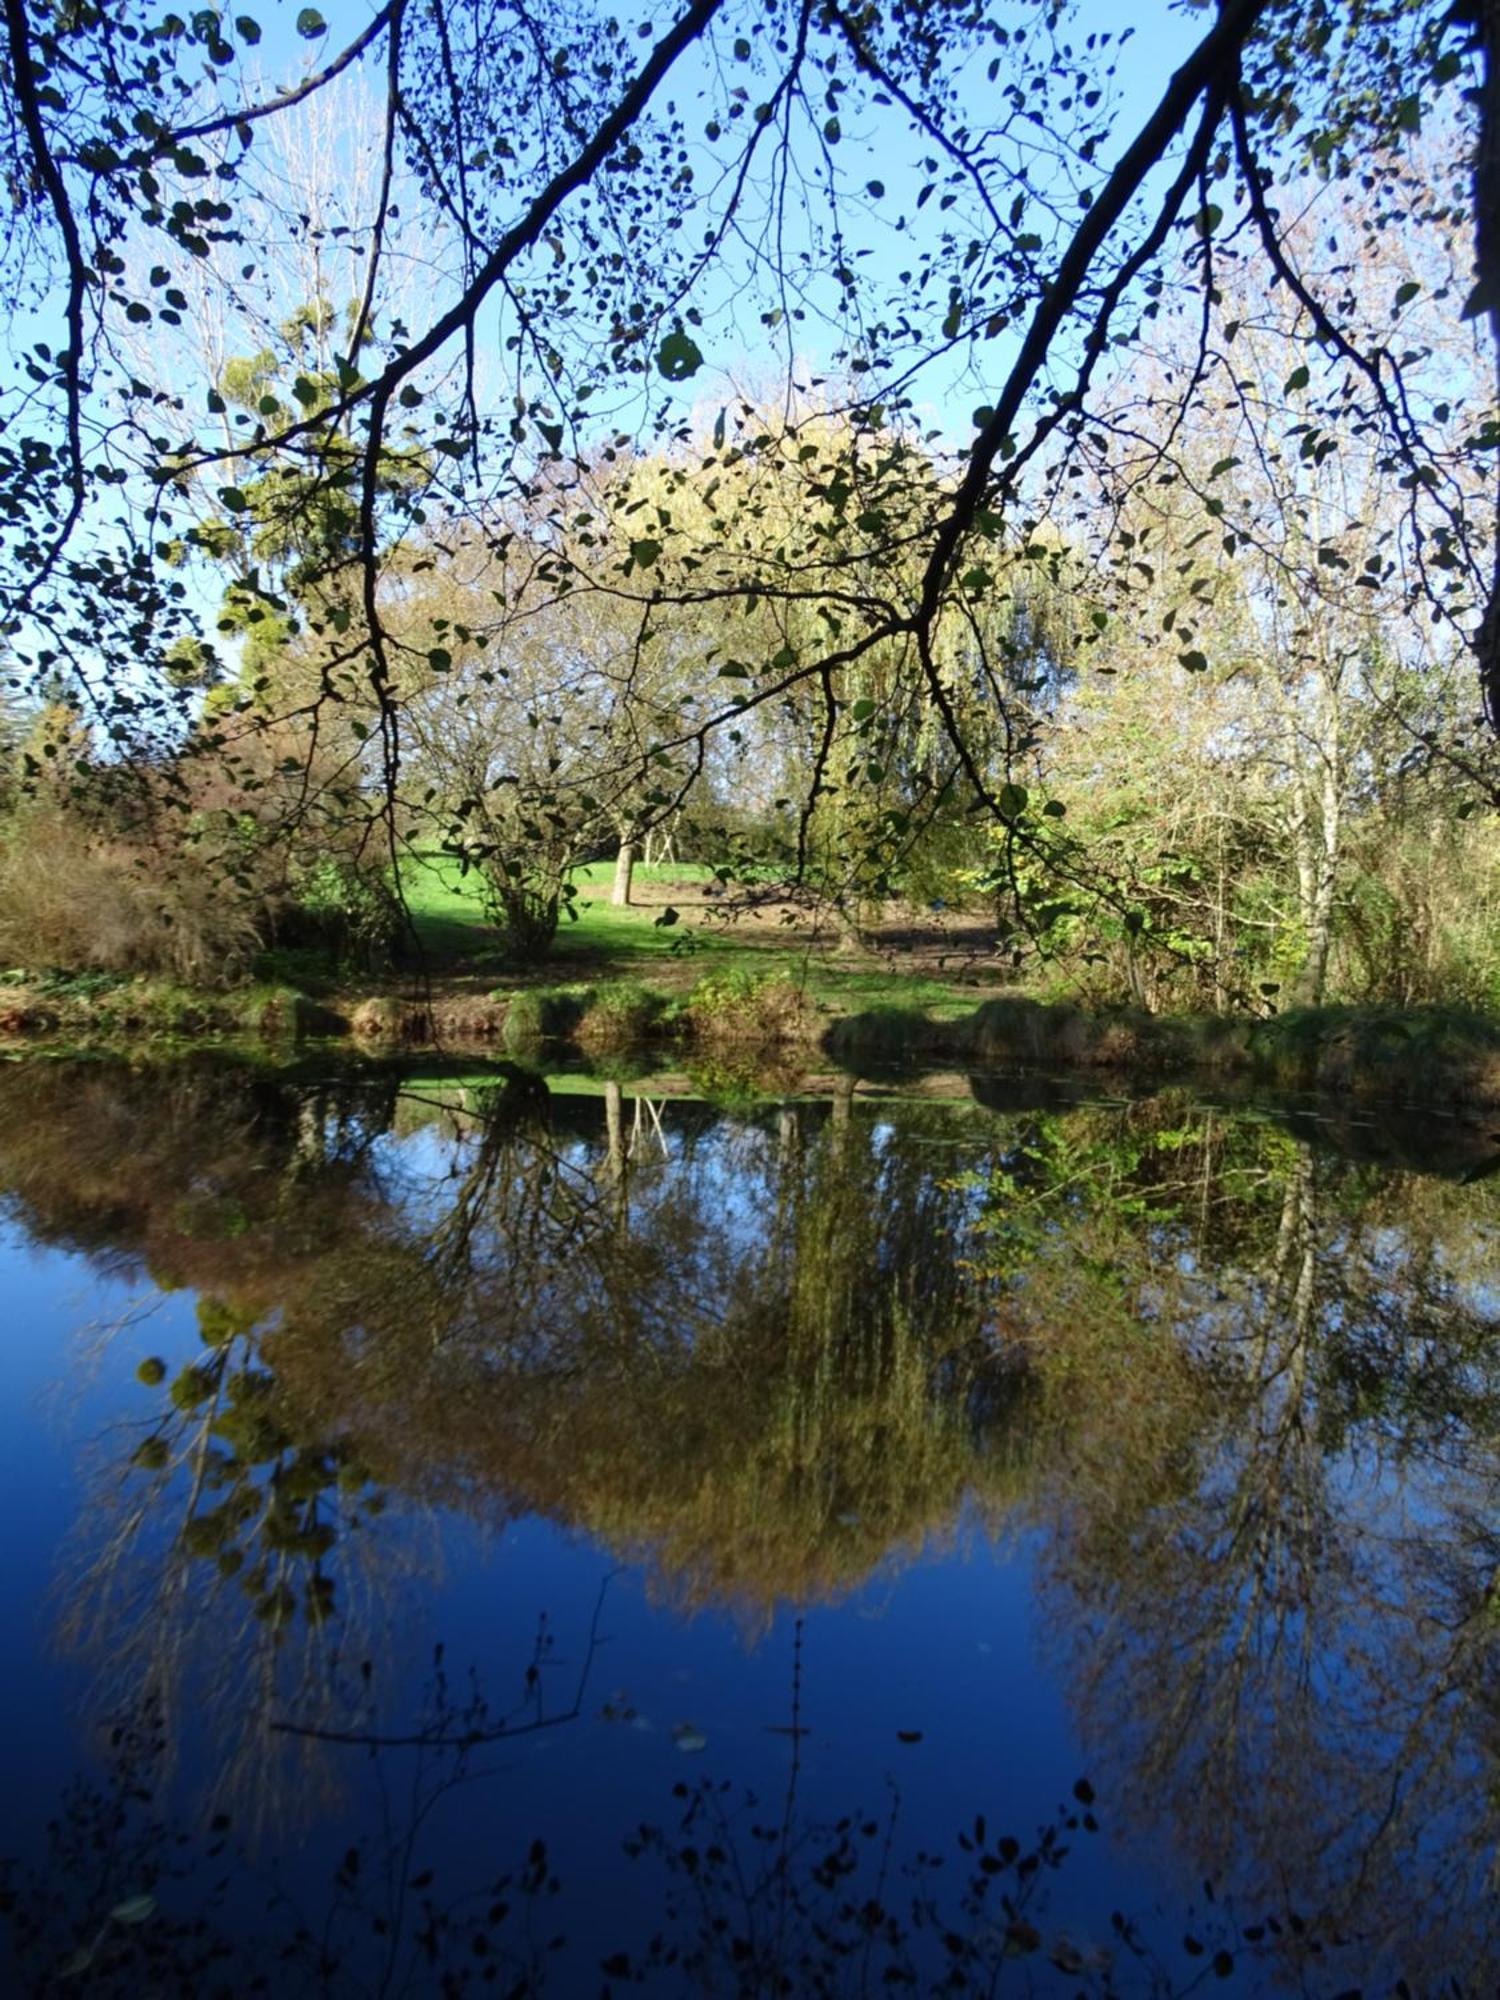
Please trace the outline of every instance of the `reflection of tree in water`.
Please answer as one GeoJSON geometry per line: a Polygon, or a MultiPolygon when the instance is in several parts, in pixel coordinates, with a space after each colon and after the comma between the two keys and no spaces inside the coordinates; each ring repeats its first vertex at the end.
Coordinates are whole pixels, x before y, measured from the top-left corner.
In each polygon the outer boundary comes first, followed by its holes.
{"type": "MultiPolygon", "coordinates": [[[[162,1135],[134,1209],[82,1215],[74,1200],[64,1234],[117,1254],[146,1244],[159,1282],[196,1285],[255,1332],[229,1393],[329,1464],[366,1470],[388,1486],[486,1514],[542,1510],[654,1558],[659,1576],[686,1597],[739,1598],[752,1613],[850,1586],[892,1550],[950,1525],[967,1491],[1004,1501],[1013,1486],[1016,1375],[981,1344],[978,1289],[957,1255],[967,1197],[944,1185],[924,1140],[941,1137],[952,1113],[908,1108],[900,1142],[873,1109],[804,1102],[731,1119],[685,1103],[628,1113],[613,1089],[599,1101],[550,1095],[537,1079],[519,1073],[449,1091],[410,1085],[377,1110],[378,1086],[300,1095],[251,1083],[237,1118],[208,1089],[202,1130],[162,1135]],[[439,1147],[394,1147],[377,1136],[393,1115],[410,1129],[424,1113],[443,1135],[439,1147]]],[[[223,1373],[217,1356],[167,1386],[192,1412],[223,1373]]],[[[65,1090],[39,1126],[67,1157],[75,1119],[65,1090]]],[[[206,1547],[224,1513],[192,1530],[206,1547]]]]}
{"type": "Polygon", "coordinates": [[[1348,1969],[1425,1980],[1435,1967],[1464,1967],[1491,1984],[1500,1970],[1492,1928],[1500,1666],[1495,1505],[1500,1493],[1500,1344],[1493,1276],[1493,1199],[1407,1176],[1368,1178],[1265,1132],[1246,1137],[1202,1116],[1132,1136],[1131,1120],[1049,1123],[994,1200],[993,1234],[1017,1330],[1033,1360],[1048,1470],[1031,1503],[1050,1533],[1046,1592],[1089,1744],[1109,1790],[1137,1826],[1170,1828],[1193,1865],[1269,1907],[1291,1898],[1318,1943],[1349,1937],[1348,1969]]]}
{"type": "Polygon", "coordinates": [[[793,1994],[848,2000],[895,1990],[974,1996],[1058,1991],[1105,2000],[1123,1994],[1175,2000],[1263,1955],[1223,1910],[1187,1908],[1148,1928],[1101,1910],[1091,1927],[1061,1926],[1051,1911],[1054,1881],[1098,1828],[1092,1787],[1081,1779],[1047,1825],[1011,1830],[981,1813],[935,1849],[912,1845],[899,1788],[890,1785],[874,1814],[856,1804],[838,1818],[812,1816],[800,1800],[802,1620],[793,1631],[786,1781],[771,1800],[716,1776],[675,1784],[621,1840],[624,1857],[640,1871],[639,1917],[612,1935],[599,1932],[590,1895],[570,1899],[541,1836],[502,1857],[482,1835],[487,1794],[506,1774],[488,1756],[497,1741],[535,1725],[492,1722],[476,1691],[456,1699],[439,1662],[421,1715],[402,1736],[350,1731],[381,1810],[364,1814],[335,1867],[302,1871],[294,1891],[241,1843],[231,1816],[218,1811],[201,1826],[179,1824],[158,1801],[167,1731],[150,1700],[116,1726],[104,1776],[75,1782],[50,1828],[47,1861],[27,1870],[0,1861],[0,1908],[27,1991],[125,1997],[142,1993],[386,1996],[501,1990],[513,1997],[584,1992],[720,1993],[746,2000],[793,1994]],[[460,1860],[439,1831],[445,1815],[465,1828],[460,1860]]]}
{"type": "Polygon", "coordinates": [[[966,1501],[1038,1524],[1059,1645],[1117,1811],[1171,1830],[1195,1865],[1270,1908],[1296,1901],[1319,1934],[1356,1933],[1355,1957],[1409,1932],[1413,1963],[1486,1964],[1474,1922],[1491,1853],[1500,1405],[1492,1269],[1494,1193],[1314,1155],[1279,1125],[1214,1115],[1178,1099],[1058,1115],[1032,1103],[982,1120],[939,1104],[793,1103],[721,1118],[700,1105],[567,1097],[520,1073],[423,1085],[380,1074],[303,1087],[251,1075],[130,1073],[0,1075],[0,1175],[28,1228],[201,1296],[202,1354],[161,1382],[146,1445],[164,1439],[174,1474],[147,1461],[124,1474],[90,1608],[123,1655],[133,1619],[158,1650],[186,1651],[190,1612],[233,1590],[246,1635],[221,1648],[247,1714],[270,1714],[269,1660],[303,1720],[317,1721],[328,1637],[378,1585],[378,1551],[409,1548],[409,1526],[347,1525],[378,1489],[498,1519],[539,1510],[647,1559],[680,1602],[733,1601],[757,1624],[778,1601],[811,1602],[854,1586],[881,1561],[951,1527],[966,1501]],[[133,1546],[150,1577],[106,1601],[98,1580],[126,1580],[133,1546]],[[974,1173],[954,1177],[956,1115],[974,1173]]]}
{"type": "Polygon", "coordinates": [[[212,1726],[231,1755],[220,1781],[271,1803],[289,1771],[266,1754],[273,1702],[291,1698],[316,1710],[327,1695],[327,1660],[337,1638],[372,1629],[404,1551],[365,1532],[383,1502],[343,1430],[318,1435],[290,1421],[263,1355],[266,1327],[276,1319],[284,1269],[320,1261],[326,1237],[360,1200],[374,1136],[388,1119],[392,1092],[375,1081],[348,1095],[314,1149],[315,1102],[248,1072],[197,1064],[137,1074],[94,1065],[63,1075],[49,1065],[0,1096],[0,1145],[9,1208],[37,1238],[84,1249],[115,1276],[169,1293],[195,1288],[198,1351],[185,1361],[144,1360],[131,1416],[95,1447],[91,1498],[69,1552],[62,1634],[98,1664],[97,1702],[111,1707],[148,1691],[171,1727],[212,1726]]]}
{"type": "MultiPolygon", "coordinates": [[[[358,1375],[356,1419],[378,1462],[403,1454],[403,1481],[445,1499],[547,1512],[651,1558],[658,1575],[682,1599],[736,1599],[752,1613],[850,1586],[891,1550],[950,1524],[967,1490],[1003,1493],[1008,1479],[1008,1372],[980,1347],[977,1288],[959,1269],[952,1238],[963,1198],[940,1185],[922,1148],[894,1144],[873,1116],[837,1121],[822,1106],[797,1105],[756,1120],[710,1121],[696,1108],[671,1121],[672,1162],[589,1146],[563,1151],[556,1135],[482,1133],[465,1176],[482,1194],[466,1211],[466,1302],[442,1298],[443,1343],[435,1359],[415,1346],[410,1315],[358,1375]],[[545,1230],[550,1207],[575,1180],[585,1193],[567,1198],[571,1218],[589,1201],[606,1212],[558,1249],[545,1230]],[[531,1182],[526,1229],[517,1226],[518,1189],[531,1182]]],[[[307,1408],[334,1407],[348,1379],[334,1326],[280,1360],[307,1408]]]]}
{"type": "Polygon", "coordinates": [[[492,1523],[514,1513],[545,1511],[651,1560],[664,1585],[684,1600],[733,1600],[756,1622],[777,1602],[847,1589],[896,1549],[950,1527],[967,1491],[1002,1501],[1013,1488],[1014,1372],[981,1349],[976,1289],[952,1253],[966,1198],[942,1186],[921,1146],[899,1144],[876,1114],[804,1103],[730,1119],[688,1103],[629,1111],[612,1088],[603,1101],[557,1096],[521,1071],[442,1088],[377,1076],[295,1088],[249,1072],[143,1073],[97,1067],[81,1078],[52,1069],[0,1078],[0,1163],[13,1207],[35,1235],[82,1247],[114,1271],[197,1292],[198,1353],[148,1370],[148,1415],[108,1443],[66,1623],[108,1665],[107,1694],[150,1686],[172,1714],[213,1687],[221,1737],[239,1737],[241,1767],[269,1785],[278,1767],[263,1738],[273,1712],[316,1720],[330,1702],[329,1654],[373,1645],[414,1544],[411,1506],[394,1530],[376,1523],[384,1492],[465,1509],[492,1523]],[[118,1171],[127,1134],[142,1139],[132,1172],[118,1171]]]}

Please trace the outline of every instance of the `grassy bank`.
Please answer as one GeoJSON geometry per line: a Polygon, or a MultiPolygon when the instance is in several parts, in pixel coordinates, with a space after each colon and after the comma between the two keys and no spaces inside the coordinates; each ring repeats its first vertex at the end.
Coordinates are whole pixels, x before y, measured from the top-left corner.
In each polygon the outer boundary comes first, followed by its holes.
{"type": "Polygon", "coordinates": [[[758,966],[719,962],[672,986],[634,979],[536,984],[504,990],[437,981],[424,992],[309,995],[270,984],[206,995],[146,981],[56,977],[0,983],[0,1037],[76,1046],[147,1040],[251,1039],[275,1045],[344,1037],[366,1048],[475,1048],[527,1061],[569,1056],[624,1062],[634,1053],[832,1065],[854,1074],[939,1067],[1128,1075],[1134,1078],[1195,1077],[1388,1102],[1500,1105],[1500,1021],[1461,1010],[1332,1006],[1288,1011],[1267,1019],[1157,1016],[1126,1010],[1092,1014],[1007,993],[963,1010],[949,993],[936,1008],[907,982],[868,1006],[838,1002],[763,958],[758,966]]]}
{"type": "MultiPolygon", "coordinates": [[[[1280,1090],[1334,1092],[1390,1101],[1453,1100],[1500,1104],[1500,1021],[1462,1009],[1329,1006],[1288,1010],[1268,1018],[1155,1016],[1126,1009],[1100,1015],[1012,996],[985,1002],[957,1029],[952,1051],[971,1064],[1235,1078],[1280,1090]]],[[[856,1018],[835,1028],[833,1039],[853,1052],[867,1032],[856,1018]]]]}
{"type": "Polygon", "coordinates": [[[342,1036],[368,1048],[470,1048],[535,1062],[562,1055],[627,1066],[634,1053],[735,1066],[821,1064],[860,1074],[927,1067],[1111,1074],[1139,1079],[1196,1076],[1286,1091],[1335,1092],[1378,1102],[1500,1104],[1500,1022],[1458,1009],[1345,1007],[1292,1010],[1267,1019],[1159,1016],[1124,1009],[1095,1013],[1025,997],[1006,987],[988,935],[958,914],[892,921],[851,948],[820,931],[818,917],[776,884],[720,886],[704,868],[639,868],[631,907],[609,903],[611,868],[602,864],[577,871],[576,920],[565,925],[545,968],[508,968],[473,884],[451,860],[431,856],[412,865],[405,884],[420,962],[398,974],[354,983],[317,954],[267,953],[258,983],[213,993],[100,973],[0,973],[0,1036],[68,1046],[229,1039],[277,1047],[342,1036]]]}

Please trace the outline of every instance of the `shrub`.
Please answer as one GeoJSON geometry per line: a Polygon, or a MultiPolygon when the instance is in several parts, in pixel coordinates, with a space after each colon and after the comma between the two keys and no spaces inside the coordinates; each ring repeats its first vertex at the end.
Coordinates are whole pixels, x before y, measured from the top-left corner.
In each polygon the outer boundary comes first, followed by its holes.
{"type": "Polygon", "coordinates": [[[514,857],[496,855],[484,862],[481,875],[481,893],[487,916],[501,934],[506,955],[513,962],[524,966],[540,963],[550,953],[564,908],[571,905],[573,887],[558,869],[545,865],[530,868],[514,857]]]}
{"type": "Polygon", "coordinates": [[[935,1056],[949,1057],[959,1053],[959,1037],[954,1028],[932,1020],[920,1010],[889,1006],[871,1009],[834,1021],[823,1035],[822,1048],[841,1066],[856,1070],[867,1064],[886,1069],[918,1069],[935,1056]]]}
{"type": "Polygon", "coordinates": [[[586,990],[566,989],[523,989],[511,998],[505,1019],[503,1041],[508,1053],[519,1056],[535,1055],[548,1043],[568,1039],[576,1029],[592,996],[586,990]]]}
{"type": "Polygon", "coordinates": [[[409,1039],[411,1010],[406,1002],[391,996],[376,996],[365,1000],[355,1009],[351,1018],[351,1029],[357,1039],[393,1043],[409,1039]]]}
{"type": "Polygon", "coordinates": [[[258,911],[243,887],[191,851],[172,853],[146,837],[114,836],[70,821],[51,805],[39,805],[16,816],[0,849],[0,962],[83,971],[158,974],[197,986],[225,985],[244,972],[259,943],[258,911]]]}
{"type": "Polygon", "coordinates": [[[680,1015],[694,1040],[706,1043],[724,1042],[773,1043],[807,1039],[816,1014],[802,987],[782,976],[765,977],[741,970],[724,974],[710,974],[699,980],[687,997],[680,1015]]]}
{"type": "Polygon", "coordinates": [[[276,934],[285,945],[313,944],[319,946],[340,966],[367,971],[386,966],[393,956],[403,928],[403,913],[384,870],[329,856],[313,861],[296,871],[289,903],[277,914],[276,934]]]}
{"type": "Polygon", "coordinates": [[[615,1051],[637,1045],[647,1039],[660,1024],[666,1005],[664,998],[637,982],[624,981],[601,986],[590,995],[577,1029],[577,1039],[581,1047],[592,1053],[615,1051]]]}
{"type": "Polygon", "coordinates": [[[250,996],[251,1018],[258,1033],[269,1039],[286,1038],[296,1040],[306,1037],[344,1033],[349,1025],[344,1017],[294,989],[286,987],[274,987],[250,996]]]}

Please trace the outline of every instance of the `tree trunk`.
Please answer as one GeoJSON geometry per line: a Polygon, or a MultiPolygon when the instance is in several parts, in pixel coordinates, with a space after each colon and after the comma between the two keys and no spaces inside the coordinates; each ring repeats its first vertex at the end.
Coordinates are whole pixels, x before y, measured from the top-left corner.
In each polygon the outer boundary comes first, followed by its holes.
{"type": "Polygon", "coordinates": [[[1134,935],[1126,935],[1126,964],[1127,984],[1132,1004],[1148,1014],[1152,1011],[1150,996],[1134,935]]]}
{"type": "Polygon", "coordinates": [[[866,948],[865,935],[860,921],[861,907],[857,901],[850,905],[836,900],[831,903],[831,915],[836,934],[836,950],[842,954],[858,953],[866,948]]]}
{"type": "Polygon", "coordinates": [[[1297,909],[1303,947],[1303,962],[1292,980],[1290,998],[1298,1006],[1322,1005],[1331,953],[1334,912],[1341,863],[1344,752],[1338,664],[1325,658],[1316,665],[1314,686],[1301,710],[1280,681],[1276,682],[1284,760],[1292,804],[1287,826],[1297,884],[1297,909]]]}
{"type": "Polygon", "coordinates": [[[1341,856],[1342,754],[1337,684],[1325,668],[1319,680],[1315,781],[1318,796],[1315,808],[1312,803],[1313,782],[1304,780],[1298,859],[1300,913],[1305,936],[1306,958],[1292,990],[1297,1004],[1316,1007],[1324,1001],[1332,942],[1335,901],[1341,856]]]}
{"type": "MultiPolygon", "coordinates": [[[[1453,14],[1476,25],[1485,63],[1479,95],[1479,128],[1474,158],[1475,268],[1476,282],[1469,310],[1475,317],[1481,312],[1487,317],[1500,387],[1500,0],[1470,0],[1453,8],[1453,14]]],[[[1475,642],[1485,710],[1492,728],[1500,734],[1500,519],[1497,515],[1489,591],[1475,642]]]]}
{"type": "Polygon", "coordinates": [[[618,851],[610,900],[613,907],[625,907],[630,905],[632,880],[635,855],[635,846],[633,840],[621,840],[618,851]]]}

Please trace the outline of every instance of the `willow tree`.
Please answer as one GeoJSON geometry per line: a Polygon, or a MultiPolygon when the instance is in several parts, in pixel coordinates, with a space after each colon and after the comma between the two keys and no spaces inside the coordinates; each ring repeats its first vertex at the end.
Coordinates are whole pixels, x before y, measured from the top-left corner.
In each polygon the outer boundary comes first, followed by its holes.
{"type": "MultiPolygon", "coordinates": [[[[1083,471],[1101,376],[1128,355],[1169,283],[1197,299],[1205,343],[1222,315],[1217,275],[1225,242],[1250,242],[1265,278],[1302,306],[1306,340],[1324,356],[1311,417],[1332,451],[1375,437],[1405,492],[1406,614],[1452,621],[1474,641],[1491,714],[1500,706],[1493,508],[1459,473],[1494,446],[1494,411],[1475,408],[1452,455],[1406,394],[1407,354],[1352,290],[1301,263],[1287,217],[1312,205],[1347,229],[1352,258],[1381,233],[1474,225],[1475,275],[1447,303],[1500,326],[1500,11],[1491,0],[1220,0],[1152,102],[1116,86],[1119,34],[1071,28],[1057,0],[1036,0],[1004,20],[945,0],[890,14],[836,0],[692,0],[661,27],[553,0],[392,1],[338,34],[313,6],[273,23],[209,10],[158,16],[134,0],[58,10],[43,0],[6,0],[3,156],[12,203],[0,249],[0,287],[21,331],[2,397],[3,633],[30,670],[73,674],[126,743],[152,725],[175,730],[195,699],[163,670],[202,589],[169,563],[186,524],[281,479],[303,508],[319,481],[337,490],[353,516],[338,607],[315,632],[332,731],[348,669],[375,719],[364,767],[395,816],[404,756],[403,649],[382,583],[414,534],[485,518],[503,498],[564,489],[573,467],[679,433],[691,398],[727,404],[738,375],[822,384],[865,426],[902,434],[920,409],[972,407],[973,426],[940,425],[948,475],[922,497],[907,579],[892,595],[844,585],[909,534],[909,509],[864,505],[852,465],[808,480],[800,551],[740,576],[723,605],[780,597],[826,610],[816,644],[747,661],[748,677],[647,751],[654,769],[687,778],[705,743],[798,689],[838,720],[837,671],[896,641],[909,648],[931,713],[976,800],[1003,819],[1003,776],[976,741],[939,636],[946,616],[972,617],[977,643],[962,668],[1003,713],[1008,691],[979,616],[1007,591],[994,551],[1026,547],[1083,471]],[[273,241],[324,227],[318,208],[287,209],[281,164],[310,105],[353,70],[369,72],[379,127],[347,142],[375,152],[369,207],[355,223],[365,270],[325,403],[238,410],[229,439],[183,332],[187,270],[205,270],[232,315],[273,241]],[[1415,182],[1402,162],[1423,120],[1454,128],[1474,185],[1415,182]],[[393,450],[431,471],[394,493],[382,473],[393,450]]],[[[684,567],[693,560],[692,525],[671,512],[650,533],[684,567]]],[[[276,582],[249,563],[235,587],[278,612],[276,582]]],[[[720,429],[713,449],[729,463],[742,441],[720,429]]]]}

